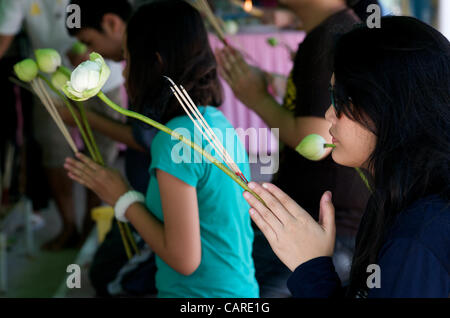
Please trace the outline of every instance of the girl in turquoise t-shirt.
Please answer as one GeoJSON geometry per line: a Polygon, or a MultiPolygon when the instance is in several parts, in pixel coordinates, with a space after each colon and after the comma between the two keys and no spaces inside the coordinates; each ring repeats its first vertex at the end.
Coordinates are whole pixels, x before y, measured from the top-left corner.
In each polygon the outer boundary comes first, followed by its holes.
{"type": "MultiPolygon", "coordinates": [[[[157,266],[156,283],[159,297],[259,297],[252,254],[253,233],[248,212],[249,207],[242,195],[242,189],[219,169],[199,154],[179,141],[160,131],[152,142],[151,150],[150,179],[145,204],[133,203],[126,209],[125,216],[157,255],[157,266]]],[[[249,179],[250,173],[247,155],[232,126],[215,106],[221,105],[221,90],[216,69],[216,64],[200,14],[185,1],[164,1],[141,6],[128,23],[123,47],[127,65],[124,71],[129,96],[141,113],[147,114],[200,145],[208,150],[208,146],[176,100],[163,76],[167,76],[183,86],[198,105],[199,110],[216,133],[244,175],[249,179]]],[[[117,173],[94,164],[84,156],[78,155],[83,163],[68,159],[68,168],[71,177],[91,188],[107,203],[114,206],[118,199],[130,189],[117,173]],[[89,182],[82,178],[90,178],[89,182]]]]}

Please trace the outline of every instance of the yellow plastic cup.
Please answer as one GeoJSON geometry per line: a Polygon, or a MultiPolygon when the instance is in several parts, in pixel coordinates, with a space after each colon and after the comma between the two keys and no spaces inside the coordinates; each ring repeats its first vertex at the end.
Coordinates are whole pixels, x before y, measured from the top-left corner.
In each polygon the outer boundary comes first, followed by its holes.
{"type": "Polygon", "coordinates": [[[114,211],[113,207],[109,206],[101,206],[95,208],[91,210],[91,216],[94,221],[96,221],[97,229],[98,243],[102,243],[106,235],[110,230],[112,225],[112,223],[114,216],[114,211]]]}

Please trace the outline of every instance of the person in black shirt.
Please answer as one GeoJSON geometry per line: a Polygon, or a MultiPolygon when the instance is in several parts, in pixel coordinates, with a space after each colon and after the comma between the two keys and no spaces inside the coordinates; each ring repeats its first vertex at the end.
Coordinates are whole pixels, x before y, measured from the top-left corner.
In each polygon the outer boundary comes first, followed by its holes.
{"type": "MultiPolygon", "coordinates": [[[[345,0],[329,0],[325,1],[313,0],[284,0],[279,2],[298,15],[307,34],[297,51],[292,72],[289,76],[282,108],[268,92],[264,75],[261,71],[249,66],[235,49],[229,46],[217,52],[221,73],[239,99],[247,106],[256,112],[271,128],[279,128],[280,139],[284,146],[280,152],[280,168],[273,181],[277,185],[310,213],[317,221],[318,217],[318,203],[324,191],[331,190],[337,198],[335,202],[338,234],[334,259],[336,267],[344,282],[348,279],[355,235],[370,193],[354,169],[339,166],[329,158],[314,162],[301,157],[294,149],[304,137],[310,134],[319,134],[331,144],[331,137],[329,133],[330,124],[323,118],[330,103],[328,88],[333,66],[333,46],[338,36],[349,31],[362,20],[347,6],[345,0]]],[[[256,232],[254,253],[257,276],[261,286],[261,297],[284,296],[288,295],[285,283],[291,272],[278,261],[260,232],[256,232]]]]}

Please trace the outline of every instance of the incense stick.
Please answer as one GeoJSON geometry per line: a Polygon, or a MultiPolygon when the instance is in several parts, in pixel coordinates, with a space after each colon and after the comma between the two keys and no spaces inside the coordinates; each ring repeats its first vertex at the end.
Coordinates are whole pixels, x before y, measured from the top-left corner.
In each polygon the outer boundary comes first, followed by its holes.
{"type": "Polygon", "coordinates": [[[181,90],[189,101],[191,107],[190,108],[191,112],[192,112],[197,115],[196,118],[205,125],[204,129],[211,134],[213,139],[214,139],[216,144],[223,153],[223,154],[227,160],[227,161],[223,160],[228,163],[232,165],[232,170],[235,171],[238,176],[243,177],[243,181],[247,183],[248,183],[244,176],[227,151],[219,140],[215,133],[214,132],[208,124],[187,92],[184,88],[184,87],[180,85],[181,90]]]}
{"type": "Polygon", "coordinates": [[[247,185],[248,181],[243,174],[237,165],[228,153],[214,132],[208,124],[189,95],[183,87],[179,88],[170,78],[166,77],[169,81],[171,86],[171,89],[180,104],[188,116],[197,128],[201,133],[207,140],[209,144],[213,147],[216,152],[232,171],[238,176],[239,176],[247,185]],[[192,114],[202,126],[203,130],[198,126],[197,122],[193,119],[192,114]],[[202,133],[204,129],[205,133],[202,133]]]}
{"type": "MultiPolygon", "coordinates": [[[[31,86],[50,115],[65,138],[74,153],[79,152],[74,142],[62,120],[57,111],[55,113],[52,107],[53,103],[51,99],[47,100],[46,99],[45,93],[41,91],[41,87],[39,87],[38,80],[40,79],[36,79],[31,82],[31,86]]],[[[44,90],[46,93],[45,87],[44,90]]]]}
{"type": "Polygon", "coordinates": [[[222,29],[218,20],[214,13],[212,11],[209,5],[206,0],[196,0],[193,2],[193,6],[199,11],[204,13],[207,19],[208,20],[215,31],[220,40],[225,44],[227,44],[225,37],[225,33],[222,29]]]}

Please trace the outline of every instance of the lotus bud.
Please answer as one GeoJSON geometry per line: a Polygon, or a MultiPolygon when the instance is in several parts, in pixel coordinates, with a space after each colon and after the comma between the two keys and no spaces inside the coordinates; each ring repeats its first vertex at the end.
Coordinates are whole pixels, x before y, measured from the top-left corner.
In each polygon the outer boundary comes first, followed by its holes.
{"type": "Polygon", "coordinates": [[[61,57],[57,51],[53,49],[36,49],[35,53],[37,64],[40,70],[45,73],[51,73],[55,72],[57,68],[61,65],[61,57]]]}
{"type": "Polygon", "coordinates": [[[35,61],[31,59],[28,58],[21,61],[16,64],[15,64],[13,68],[15,73],[19,79],[25,82],[29,82],[31,81],[37,76],[38,72],[38,67],[35,61]]]}

